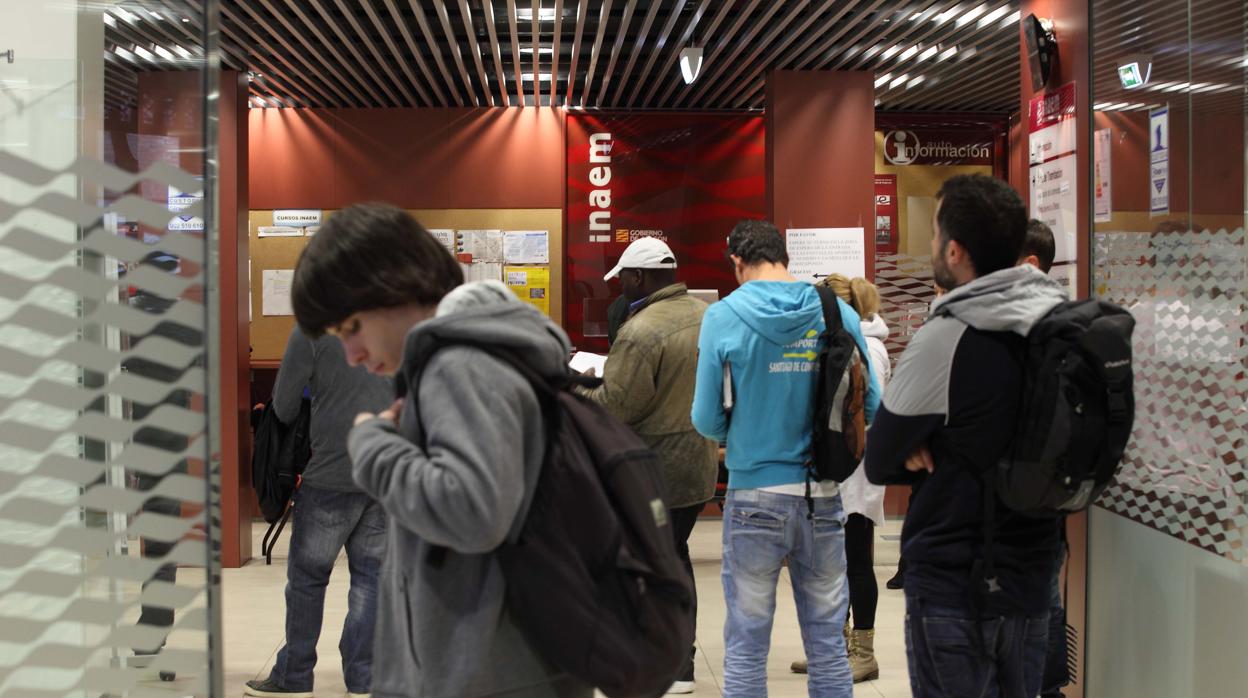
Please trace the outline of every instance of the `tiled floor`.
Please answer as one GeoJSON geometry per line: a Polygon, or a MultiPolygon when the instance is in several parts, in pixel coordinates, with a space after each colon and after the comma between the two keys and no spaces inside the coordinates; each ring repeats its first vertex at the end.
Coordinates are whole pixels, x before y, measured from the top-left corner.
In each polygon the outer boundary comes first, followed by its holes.
{"type": "MultiPolygon", "coordinates": [[[[244,681],[267,675],[283,640],[286,533],[279,543],[271,567],[259,559],[240,569],[223,571],[223,594],[225,673],[230,695],[241,695],[244,681]]],[[[693,532],[691,547],[699,596],[697,686],[696,696],[719,696],[724,652],[722,633],[725,611],[721,582],[720,524],[717,519],[702,519],[693,532]]],[[[905,605],[900,591],[886,590],[884,583],[895,571],[900,521],[894,521],[876,531],[876,575],[881,587],[877,620],[876,652],[881,668],[881,679],[856,685],[855,697],[884,698],[910,698],[901,628],[905,605]]],[[[805,677],[789,673],[789,662],[801,656],[801,642],[787,570],[780,580],[768,671],[770,695],[778,698],[806,696],[805,677]]],[[[348,573],[342,557],[329,584],[324,625],[318,648],[319,660],[316,672],[316,694],[322,698],[345,696],[337,644],[346,605],[348,573]]],[[[255,550],[265,527],[257,524],[255,550]]]]}

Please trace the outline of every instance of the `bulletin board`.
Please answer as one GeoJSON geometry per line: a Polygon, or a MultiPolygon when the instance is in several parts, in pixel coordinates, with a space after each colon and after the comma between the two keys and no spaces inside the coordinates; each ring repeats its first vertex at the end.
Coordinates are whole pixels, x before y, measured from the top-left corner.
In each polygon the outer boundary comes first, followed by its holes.
{"type": "MultiPolygon", "coordinates": [[[[262,312],[262,280],[264,270],[293,269],[309,237],[258,237],[259,227],[273,225],[273,210],[254,210],[249,212],[250,286],[252,362],[276,362],[282,358],[289,335],[295,323],[293,316],[265,316],[262,312]]],[[[515,230],[549,230],[549,305],[550,315],[557,324],[563,326],[563,281],[564,269],[563,214],[560,209],[439,209],[439,210],[409,210],[426,229],[447,228],[461,230],[488,229],[515,230]]],[[[326,209],[324,216],[326,220],[334,213],[326,209]]]]}

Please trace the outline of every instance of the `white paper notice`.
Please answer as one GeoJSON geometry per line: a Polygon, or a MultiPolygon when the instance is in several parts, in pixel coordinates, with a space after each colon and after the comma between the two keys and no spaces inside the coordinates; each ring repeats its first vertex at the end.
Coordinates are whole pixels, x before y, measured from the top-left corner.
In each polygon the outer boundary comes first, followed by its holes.
{"type": "Polygon", "coordinates": [[[262,238],[269,237],[300,237],[304,236],[304,229],[285,226],[259,226],[257,236],[262,238]]]}
{"type": "Polygon", "coordinates": [[[812,228],[808,229],[790,229],[786,231],[786,246],[789,257],[789,272],[799,280],[813,283],[834,273],[838,273],[850,278],[865,277],[865,249],[863,228],[812,228]]]}
{"type": "Polygon", "coordinates": [[[548,231],[509,231],[504,233],[504,262],[508,264],[549,264],[549,238],[548,231]]]}
{"type": "Polygon", "coordinates": [[[569,363],[569,367],[573,370],[579,373],[585,373],[587,370],[594,369],[594,375],[601,377],[604,371],[607,356],[588,352],[577,352],[572,357],[569,363]]]}
{"type": "Polygon", "coordinates": [[[465,271],[465,282],[488,281],[486,280],[502,281],[502,263],[496,263],[474,262],[470,264],[460,264],[465,271]]]}
{"type": "Polygon", "coordinates": [[[455,252],[471,254],[474,262],[484,262],[501,264],[503,260],[503,234],[501,230],[461,230],[456,233],[457,244],[455,252]]]}
{"type": "Polygon", "coordinates": [[[294,270],[288,269],[284,270],[263,270],[262,275],[262,314],[266,316],[293,315],[290,294],[294,270]]]}
{"type": "Polygon", "coordinates": [[[429,231],[433,237],[453,254],[455,254],[456,250],[455,229],[430,229],[429,231]]]}

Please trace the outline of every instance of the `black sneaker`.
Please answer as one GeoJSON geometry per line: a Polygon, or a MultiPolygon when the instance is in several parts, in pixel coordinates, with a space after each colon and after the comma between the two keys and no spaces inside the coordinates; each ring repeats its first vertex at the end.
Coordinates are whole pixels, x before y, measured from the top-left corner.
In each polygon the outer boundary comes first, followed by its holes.
{"type": "Polygon", "coordinates": [[[903,589],[904,583],[904,571],[900,569],[895,575],[886,582],[886,588],[893,590],[898,590],[903,589]]]}
{"type": "Polygon", "coordinates": [[[262,698],[313,698],[313,693],[309,691],[304,692],[287,690],[269,678],[262,680],[252,680],[247,682],[244,691],[244,695],[262,698]]]}

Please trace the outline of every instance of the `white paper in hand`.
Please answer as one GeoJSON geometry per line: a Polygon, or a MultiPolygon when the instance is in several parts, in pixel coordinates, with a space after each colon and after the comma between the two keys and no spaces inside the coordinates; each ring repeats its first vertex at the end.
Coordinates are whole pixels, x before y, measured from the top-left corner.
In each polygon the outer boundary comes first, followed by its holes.
{"type": "Polygon", "coordinates": [[[572,356],[568,366],[573,370],[579,373],[584,373],[590,369],[594,369],[594,375],[601,377],[603,374],[607,358],[606,356],[589,352],[578,352],[572,356]]]}

